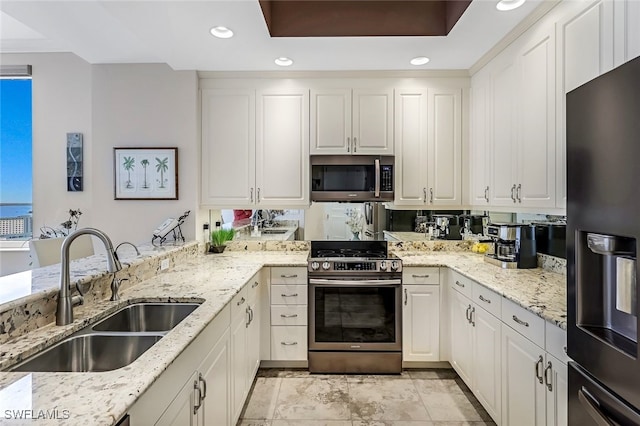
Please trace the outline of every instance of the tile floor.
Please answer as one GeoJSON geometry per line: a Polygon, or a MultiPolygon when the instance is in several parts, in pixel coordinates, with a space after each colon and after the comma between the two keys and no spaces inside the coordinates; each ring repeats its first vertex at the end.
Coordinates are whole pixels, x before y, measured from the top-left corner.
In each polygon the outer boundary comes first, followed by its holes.
{"type": "Polygon", "coordinates": [[[449,369],[407,370],[400,375],[325,375],[311,374],[306,370],[262,369],[258,372],[237,426],[443,426],[495,426],[490,417],[455,372],[449,369]]]}

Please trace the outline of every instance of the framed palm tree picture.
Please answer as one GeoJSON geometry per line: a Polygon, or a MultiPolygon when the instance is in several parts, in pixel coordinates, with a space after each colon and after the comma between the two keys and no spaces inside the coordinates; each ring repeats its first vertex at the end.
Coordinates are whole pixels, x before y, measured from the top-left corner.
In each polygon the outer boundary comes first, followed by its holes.
{"type": "Polygon", "coordinates": [[[178,149],[174,147],[166,148],[120,147],[115,147],[114,152],[114,188],[116,200],[178,200],[178,149]]]}

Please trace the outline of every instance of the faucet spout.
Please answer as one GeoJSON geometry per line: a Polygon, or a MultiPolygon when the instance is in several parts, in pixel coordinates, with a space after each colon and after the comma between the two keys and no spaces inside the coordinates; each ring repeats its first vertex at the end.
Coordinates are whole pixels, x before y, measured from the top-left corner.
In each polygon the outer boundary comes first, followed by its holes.
{"type": "Polygon", "coordinates": [[[114,251],[114,254],[116,254],[116,259],[117,257],[117,251],[120,247],[124,245],[128,245],[132,246],[138,256],[140,255],[140,252],[136,245],[133,244],[133,243],[126,241],[124,241],[117,245],[114,251]]]}
{"type": "Polygon", "coordinates": [[[121,265],[115,254],[111,240],[104,232],[94,228],[82,228],[68,235],[63,242],[61,248],[61,268],[60,287],[57,304],[56,321],[56,325],[66,325],[73,322],[73,305],[83,303],[82,295],[71,297],[70,284],[70,247],[74,240],[82,235],[91,235],[95,236],[102,242],[106,249],[107,261],[107,268],[110,273],[114,273],[122,269],[121,265]]]}

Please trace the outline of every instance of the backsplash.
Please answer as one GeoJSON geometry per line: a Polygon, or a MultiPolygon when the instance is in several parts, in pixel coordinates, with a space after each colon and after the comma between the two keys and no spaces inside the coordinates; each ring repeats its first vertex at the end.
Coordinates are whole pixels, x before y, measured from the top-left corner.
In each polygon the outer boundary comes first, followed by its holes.
{"type": "Polygon", "coordinates": [[[567,261],[561,258],[548,255],[541,253],[537,253],[538,263],[538,267],[549,271],[566,275],[567,261]]]}

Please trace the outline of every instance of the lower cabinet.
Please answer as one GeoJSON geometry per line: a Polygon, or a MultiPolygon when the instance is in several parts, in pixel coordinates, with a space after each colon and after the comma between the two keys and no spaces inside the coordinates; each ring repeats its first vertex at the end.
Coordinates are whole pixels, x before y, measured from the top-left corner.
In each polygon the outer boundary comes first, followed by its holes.
{"type": "Polygon", "coordinates": [[[440,316],[440,290],[438,285],[403,285],[403,329],[402,344],[403,361],[440,361],[439,338],[440,316]]]}
{"type": "Polygon", "coordinates": [[[271,322],[270,335],[271,361],[308,361],[308,321],[307,317],[308,301],[307,269],[303,267],[272,267],[270,273],[270,318],[271,322]]]}

